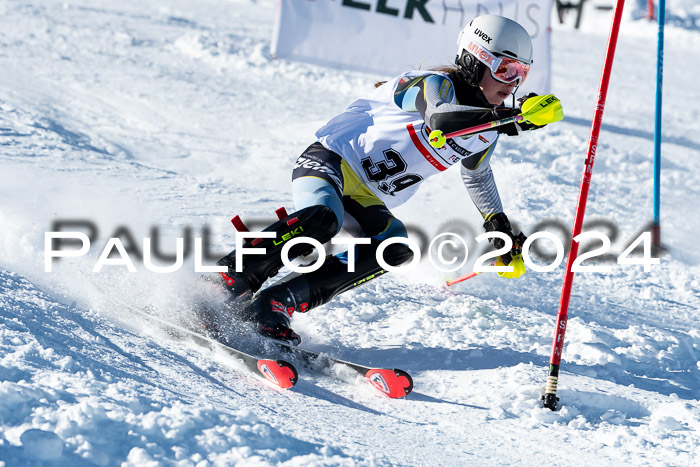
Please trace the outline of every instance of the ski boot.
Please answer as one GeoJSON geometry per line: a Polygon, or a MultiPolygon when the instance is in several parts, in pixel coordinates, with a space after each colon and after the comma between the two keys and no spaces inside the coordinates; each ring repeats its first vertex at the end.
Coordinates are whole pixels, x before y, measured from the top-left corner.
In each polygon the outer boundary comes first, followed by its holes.
{"type": "MultiPolygon", "coordinates": [[[[267,227],[263,232],[276,232],[275,238],[257,238],[246,241],[243,246],[247,248],[265,248],[265,255],[246,255],[242,261],[243,265],[242,272],[236,272],[236,254],[235,250],[219,260],[216,265],[228,267],[228,272],[220,273],[224,286],[232,293],[231,306],[239,306],[249,301],[267,279],[276,275],[279,270],[283,265],[280,253],[285,243],[290,239],[304,236],[313,238],[322,243],[329,241],[337,232],[338,228],[337,218],[331,209],[322,205],[318,205],[305,208],[287,216],[280,215],[280,220],[267,227]]],[[[312,247],[307,244],[297,244],[291,248],[288,255],[290,259],[312,253],[312,247]]],[[[236,228],[240,230],[247,230],[240,221],[236,228]]]]}
{"type": "MultiPolygon", "coordinates": [[[[314,272],[304,274],[294,273],[262,291],[244,311],[244,319],[254,322],[257,326],[260,334],[295,345],[301,343],[301,337],[290,328],[290,319],[294,312],[304,313],[329,301],[337,295],[377,277],[385,272],[377,262],[375,255],[379,242],[373,239],[372,245],[358,245],[355,272],[349,272],[344,254],[336,256],[327,256],[322,267],[314,272]]],[[[413,255],[409,248],[401,244],[393,244],[385,250],[385,259],[391,266],[397,266],[411,259],[413,255]]]]}
{"type": "Polygon", "coordinates": [[[298,280],[301,275],[295,273],[288,276],[275,284],[259,293],[248,307],[243,311],[243,319],[254,323],[257,327],[258,332],[263,336],[282,341],[295,346],[301,342],[301,337],[290,328],[291,315],[295,312],[306,312],[308,308],[309,288],[307,282],[298,280]]]}

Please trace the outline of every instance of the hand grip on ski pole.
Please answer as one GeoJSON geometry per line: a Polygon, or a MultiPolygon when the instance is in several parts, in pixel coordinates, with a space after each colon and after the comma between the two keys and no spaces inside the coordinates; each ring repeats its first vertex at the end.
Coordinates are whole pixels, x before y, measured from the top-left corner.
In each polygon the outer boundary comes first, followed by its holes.
{"type": "Polygon", "coordinates": [[[521,107],[523,120],[536,125],[544,125],[562,120],[564,116],[560,100],[552,94],[548,95],[536,96],[530,98],[525,101],[521,107]]]}
{"type": "Polygon", "coordinates": [[[561,102],[554,95],[535,96],[530,98],[523,103],[521,114],[514,116],[478,125],[465,129],[445,134],[440,130],[433,130],[429,135],[429,141],[431,145],[436,148],[440,148],[444,146],[447,139],[474,133],[511,123],[522,121],[526,121],[536,125],[540,126],[562,120],[564,116],[561,102]]]}
{"type": "MultiPolygon", "coordinates": [[[[526,273],[525,265],[522,259],[522,255],[515,255],[509,265],[507,265],[513,267],[513,272],[497,272],[497,276],[504,278],[518,278],[526,273]]],[[[446,284],[448,287],[472,278],[478,275],[482,274],[482,272],[471,272],[452,280],[448,280],[446,284]]],[[[500,257],[490,265],[493,266],[506,266],[502,259],[500,257]]]]}
{"type": "MultiPolygon", "coordinates": [[[[521,255],[520,254],[512,257],[511,262],[507,265],[513,268],[513,272],[497,272],[498,276],[503,278],[507,278],[511,279],[520,277],[526,273],[526,268],[521,255]]],[[[493,266],[505,266],[505,264],[500,256],[495,262],[493,266]]]]}

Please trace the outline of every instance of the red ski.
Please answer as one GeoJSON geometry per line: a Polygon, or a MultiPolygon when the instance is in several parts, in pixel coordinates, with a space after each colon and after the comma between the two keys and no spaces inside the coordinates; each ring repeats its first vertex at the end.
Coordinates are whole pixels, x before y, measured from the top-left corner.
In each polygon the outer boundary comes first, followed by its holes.
{"type": "Polygon", "coordinates": [[[265,378],[283,389],[287,389],[295,385],[298,380],[298,374],[296,369],[288,362],[281,360],[276,360],[255,359],[257,369],[265,378]]]}
{"type": "Polygon", "coordinates": [[[411,376],[405,371],[398,369],[383,369],[371,368],[364,376],[368,382],[380,391],[384,393],[391,398],[402,398],[411,392],[413,388],[413,382],[411,376]]]}
{"type": "Polygon", "coordinates": [[[350,369],[361,376],[376,389],[391,398],[401,398],[411,393],[413,386],[413,382],[412,378],[406,371],[398,369],[378,368],[370,367],[338,359],[325,354],[287,345],[282,343],[278,343],[279,347],[296,357],[309,367],[316,370],[321,370],[328,369],[335,365],[342,365],[350,369]]]}
{"type": "Polygon", "coordinates": [[[294,386],[298,380],[298,372],[292,364],[283,360],[275,360],[259,358],[218,341],[205,336],[200,333],[169,322],[140,310],[132,310],[156,324],[172,337],[178,340],[190,340],[202,347],[211,351],[221,350],[243,363],[246,369],[254,374],[258,374],[282,389],[288,389],[294,386]]]}

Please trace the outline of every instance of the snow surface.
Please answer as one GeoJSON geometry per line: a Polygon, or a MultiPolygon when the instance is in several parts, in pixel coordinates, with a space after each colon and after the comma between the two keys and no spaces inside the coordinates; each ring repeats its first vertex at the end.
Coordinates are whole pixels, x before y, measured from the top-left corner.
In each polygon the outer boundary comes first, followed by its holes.
{"type": "MultiPolygon", "coordinates": [[[[191,256],[177,274],[150,274],[138,260],[136,274],[114,266],[91,272],[108,238],[120,230],[139,251],[143,237],[160,237],[162,251],[174,253],[174,238],[211,232],[205,243],[218,253],[227,253],[235,237],[228,220],[234,213],[261,226],[280,205],[291,209],[290,167],[320,125],[382,77],[329,69],[268,58],[275,3],[250,0],[33,2],[9,0],[0,3],[0,410],[0,465],[396,465],[620,465],[700,465],[700,328],[700,256],[695,235],[700,229],[700,124],[697,52],[700,48],[700,12],[695,0],[670,0],[665,54],[662,186],[662,239],[668,251],[651,271],[611,263],[611,272],[576,274],[559,389],[562,406],[557,413],[541,408],[538,400],[544,384],[564,267],[510,281],[487,273],[446,290],[445,275],[424,262],[418,272],[385,276],[293,321],[306,346],[357,362],[405,369],[413,375],[416,390],[405,400],[388,400],[363,384],[342,382],[303,370],[297,387],[283,393],[238,371],[236,361],[169,340],[140,321],[130,310],[147,307],[167,319],[186,318],[190,301],[200,294],[191,256]],[[56,220],[91,220],[100,230],[87,257],[55,260],[52,273],[44,273],[44,236],[56,220]]],[[[581,30],[553,21],[553,92],[563,101],[566,120],[519,138],[503,138],[492,164],[508,214],[529,234],[542,219],[554,219],[571,228],[611,15],[586,3],[581,30]]],[[[619,230],[610,252],[617,256],[652,218],[656,25],[637,18],[647,2],[628,2],[607,102],[585,219],[612,222],[619,230]]],[[[477,233],[480,219],[460,183],[458,170],[432,179],[396,216],[432,236],[467,221],[477,233]]]]}

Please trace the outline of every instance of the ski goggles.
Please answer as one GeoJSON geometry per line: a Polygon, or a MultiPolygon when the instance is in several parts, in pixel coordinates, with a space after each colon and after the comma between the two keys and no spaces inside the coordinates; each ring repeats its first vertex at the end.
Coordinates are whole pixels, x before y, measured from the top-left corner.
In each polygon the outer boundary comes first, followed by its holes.
{"type": "Polygon", "coordinates": [[[526,78],[530,69],[530,65],[511,58],[500,58],[500,62],[496,70],[492,68],[490,69],[492,77],[497,80],[504,83],[511,83],[517,79],[520,85],[526,78]]]}
{"type": "Polygon", "coordinates": [[[473,41],[468,44],[467,49],[474,56],[482,63],[488,67],[493,78],[498,81],[505,83],[511,83],[519,79],[519,85],[523,82],[529,73],[530,65],[512,58],[504,57],[498,57],[488,50],[473,41]]]}

